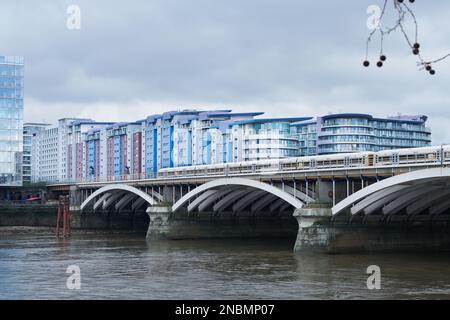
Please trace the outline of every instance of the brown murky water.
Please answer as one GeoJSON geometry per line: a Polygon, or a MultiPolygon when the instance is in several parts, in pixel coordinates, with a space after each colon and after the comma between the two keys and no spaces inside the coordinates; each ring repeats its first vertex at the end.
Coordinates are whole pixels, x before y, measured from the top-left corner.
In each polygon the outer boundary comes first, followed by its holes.
{"type": "Polygon", "coordinates": [[[65,242],[43,234],[0,235],[0,299],[233,299],[378,299],[382,298],[405,299],[450,299],[450,254],[385,254],[363,255],[297,255],[292,252],[293,243],[289,241],[238,241],[234,240],[170,241],[147,243],[142,235],[76,235],[65,242]],[[381,290],[368,290],[366,284],[367,277],[366,270],[369,265],[378,265],[381,269],[381,290]],[[81,290],[69,290],[66,286],[67,277],[66,270],[69,265],[79,265],[81,272],[81,290]]]}

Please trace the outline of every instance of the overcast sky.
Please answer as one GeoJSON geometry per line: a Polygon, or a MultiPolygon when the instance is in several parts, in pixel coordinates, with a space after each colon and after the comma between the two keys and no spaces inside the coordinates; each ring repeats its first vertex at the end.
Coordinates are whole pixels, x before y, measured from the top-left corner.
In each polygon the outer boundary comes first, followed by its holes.
{"type": "MultiPolygon", "coordinates": [[[[96,0],[46,1],[24,0],[0,0],[0,54],[21,55],[26,58],[25,98],[25,120],[53,122],[62,117],[89,117],[97,120],[126,121],[141,119],[151,114],[186,108],[211,109],[228,107],[236,111],[265,111],[267,116],[301,116],[345,112],[369,113],[378,116],[405,114],[428,114],[435,144],[450,143],[450,59],[435,66],[437,73],[434,77],[418,69],[415,59],[400,34],[394,34],[385,40],[386,65],[381,70],[374,66],[380,49],[375,42],[371,51],[372,68],[362,68],[367,34],[367,7],[372,4],[382,4],[382,0],[309,1],[303,0],[141,0],[124,1],[96,0]],[[81,30],[69,30],[66,26],[67,6],[77,4],[81,10],[81,30]]],[[[412,5],[419,22],[420,40],[425,58],[434,58],[450,52],[450,2],[446,0],[421,0],[412,5]]]]}

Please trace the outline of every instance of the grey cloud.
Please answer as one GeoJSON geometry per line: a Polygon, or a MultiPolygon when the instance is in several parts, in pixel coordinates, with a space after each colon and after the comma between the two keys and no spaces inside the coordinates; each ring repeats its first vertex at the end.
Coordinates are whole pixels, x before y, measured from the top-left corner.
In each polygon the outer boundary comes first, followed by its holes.
{"type": "MultiPolygon", "coordinates": [[[[26,56],[26,118],[43,112],[51,122],[69,112],[117,120],[130,117],[129,113],[121,116],[120,111],[129,108],[138,119],[152,112],[179,107],[230,107],[237,110],[259,109],[270,115],[314,115],[331,112],[364,112],[383,116],[399,113],[426,113],[434,130],[434,142],[450,141],[450,133],[445,125],[450,119],[448,90],[450,61],[439,64],[435,78],[417,70],[415,60],[398,34],[386,40],[387,65],[382,69],[361,67],[366,36],[366,7],[371,4],[382,4],[381,0],[316,1],[284,0],[154,0],[116,1],[96,0],[46,1],[24,1],[2,0],[0,18],[0,52],[26,56]],[[82,30],[69,32],[65,27],[66,9],[68,4],[79,4],[82,11],[82,30]]],[[[438,56],[450,48],[450,29],[446,23],[450,5],[447,1],[416,1],[415,8],[427,57],[438,56]]],[[[378,48],[375,41],[370,59],[375,62],[378,48]]]]}

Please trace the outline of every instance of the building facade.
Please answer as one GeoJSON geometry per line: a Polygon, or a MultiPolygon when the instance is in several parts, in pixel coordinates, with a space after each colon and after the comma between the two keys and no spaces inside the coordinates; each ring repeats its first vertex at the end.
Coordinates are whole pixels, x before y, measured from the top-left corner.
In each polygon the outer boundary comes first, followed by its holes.
{"type": "Polygon", "coordinates": [[[65,124],[65,138],[66,142],[64,143],[67,147],[66,170],[66,179],[76,181],[87,177],[90,169],[87,165],[87,158],[88,154],[86,148],[86,137],[90,130],[106,128],[114,123],[108,122],[99,122],[89,119],[73,119],[65,124]]]}
{"type": "Polygon", "coordinates": [[[33,174],[32,172],[34,159],[32,157],[33,153],[36,154],[36,152],[33,152],[33,138],[38,134],[47,128],[50,124],[38,123],[25,123],[23,126],[23,150],[22,173],[22,179],[24,185],[32,183],[32,178],[33,174]]]}
{"type": "MultiPolygon", "coordinates": [[[[84,162],[85,156],[85,136],[89,130],[97,127],[94,121],[89,119],[69,118],[65,118],[59,120],[57,125],[48,127],[36,133],[32,138],[31,159],[32,157],[31,176],[31,182],[52,182],[71,181],[86,178],[84,162]]],[[[107,124],[99,122],[98,126],[102,127],[107,124]]]]}
{"type": "Polygon", "coordinates": [[[162,168],[197,165],[217,163],[221,163],[221,157],[219,153],[219,141],[222,141],[222,132],[219,128],[219,124],[229,121],[239,121],[248,120],[263,114],[259,112],[245,113],[234,113],[230,110],[201,111],[193,110],[177,111],[167,112],[160,115],[152,115],[142,122],[142,158],[143,168],[142,172],[150,175],[155,173],[162,168]]]}
{"type": "Polygon", "coordinates": [[[106,138],[107,132],[106,128],[96,128],[88,131],[85,136],[86,176],[89,180],[97,180],[101,177],[107,177],[107,166],[106,162],[107,146],[107,140],[106,138]]]}
{"type": "Polygon", "coordinates": [[[234,113],[230,110],[200,111],[194,110],[182,110],[149,116],[144,120],[128,123],[116,123],[98,122],[88,119],[61,119],[56,127],[43,130],[33,137],[32,159],[36,159],[32,166],[32,180],[42,181],[107,180],[120,180],[126,178],[151,178],[161,169],[165,168],[264,160],[313,155],[394,149],[429,146],[431,142],[431,132],[426,126],[427,117],[423,116],[403,116],[384,118],[378,118],[362,114],[339,114],[320,117],[260,118],[261,112],[234,113]]]}
{"type": "Polygon", "coordinates": [[[24,100],[24,61],[23,57],[9,56],[4,56],[0,55],[0,186],[20,186],[22,182],[23,120],[24,100]]]}
{"type": "Polygon", "coordinates": [[[312,118],[271,118],[267,119],[254,119],[238,121],[228,121],[221,124],[220,129],[222,135],[217,146],[221,153],[220,160],[214,163],[222,163],[261,160],[280,159],[291,157],[295,157],[299,155],[299,138],[291,126],[292,123],[308,120],[312,118]]]}
{"type": "Polygon", "coordinates": [[[31,182],[54,182],[59,180],[58,177],[60,176],[59,165],[61,147],[59,143],[59,126],[53,126],[40,132],[32,137],[32,149],[31,161],[32,159],[31,178],[31,182]]]}
{"type": "Polygon", "coordinates": [[[424,147],[431,145],[431,130],[426,127],[427,117],[423,115],[409,116],[401,116],[382,118],[378,118],[365,114],[349,114],[336,114],[319,117],[314,120],[309,120],[297,122],[292,125],[295,129],[299,138],[301,156],[369,151],[375,151],[406,148],[424,147]]]}
{"type": "Polygon", "coordinates": [[[111,125],[106,128],[106,156],[107,176],[113,179],[120,179],[125,176],[134,175],[138,176],[142,171],[142,121],[131,123],[120,123],[111,125]]]}

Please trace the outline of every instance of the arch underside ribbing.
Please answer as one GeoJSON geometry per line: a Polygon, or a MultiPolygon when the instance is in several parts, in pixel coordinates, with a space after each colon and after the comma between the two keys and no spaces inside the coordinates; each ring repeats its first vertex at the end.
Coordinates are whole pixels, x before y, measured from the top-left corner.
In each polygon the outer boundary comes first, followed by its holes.
{"type": "Polygon", "coordinates": [[[106,210],[113,208],[117,211],[123,210],[124,208],[129,207],[134,211],[140,208],[145,204],[150,205],[155,205],[163,199],[161,195],[155,192],[149,194],[137,188],[127,185],[115,184],[117,185],[108,185],[97,190],[93,193],[85,200],[83,202],[79,209],[83,210],[92,207],[93,210],[106,210]]]}
{"type": "MultiPolygon", "coordinates": [[[[204,184],[194,189],[185,195],[172,206],[173,212],[184,206],[188,212],[198,211],[196,212],[212,211],[219,213],[226,211],[236,213],[245,211],[253,213],[262,212],[276,213],[286,211],[289,207],[300,208],[306,203],[313,201],[313,198],[299,190],[287,184],[283,185],[272,185],[255,180],[240,178],[229,178],[227,179],[218,179],[204,184]]],[[[154,206],[164,199],[160,194],[153,192],[149,194],[136,188],[126,185],[117,184],[103,187],[91,194],[81,205],[81,210],[89,208],[96,210],[111,210],[120,211],[127,207],[133,211],[137,210],[145,205],[154,206]]]]}
{"type": "Polygon", "coordinates": [[[235,213],[244,211],[253,213],[260,212],[278,212],[285,210],[289,207],[300,208],[306,203],[314,200],[302,192],[286,185],[283,187],[269,184],[254,180],[241,178],[226,178],[224,179],[218,179],[204,184],[196,188],[185,195],[173,205],[172,210],[177,211],[184,206],[188,212],[198,211],[196,212],[212,211],[219,213],[226,211],[235,213]]]}
{"type": "Polygon", "coordinates": [[[400,214],[412,217],[421,214],[440,215],[450,210],[450,168],[434,168],[429,169],[414,171],[389,178],[376,183],[365,188],[348,197],[332,208],[333,215],[343,214],[360,215],[367,215],[378,214],[386,216],[400,214]]]}

